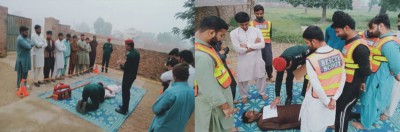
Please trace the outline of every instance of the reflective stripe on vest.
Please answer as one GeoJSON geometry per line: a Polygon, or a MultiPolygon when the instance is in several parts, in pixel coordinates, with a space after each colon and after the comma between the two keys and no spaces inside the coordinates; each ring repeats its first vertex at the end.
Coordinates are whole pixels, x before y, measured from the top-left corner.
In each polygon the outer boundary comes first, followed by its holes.
{"type": "Polygon", "coordinates": [[[250,24],[253,27],[259,28],[261,31],[262,32],[265,43],[271,43],[271,22],[267,20],[266,20],[262,23],[260,23],[255,21],[251,21],[250,24]]]}
{"type": "Polygon", "coordinates": [[[375,47],[371,48],[371,55],[372,53],[371,62],[371,69],[373,73],[377,72],[382,62],[386,62],[388,61],[386,57],[382,55],[381,49],[383,46],[385,44],[390,41],[394,41],[400,44],[400,40],[397,38],[393,36],[388,36],[383,38],[378,41],[378,45],[375,47]]]}
{"type": "MultiPolygon", "coordinates": [[[[212,47],[208,47],[198,43],[195,43],[195,49],[202,52],[206,53],[212,57],[216,65],[215,66],[214,72],[214,76],[222,87],[226,89],[227,88],[230,86],[231,82],[232,81],[227,69],[225,67],[223,64],[222,60],[221,60],[216,52],[212,47]]],[[[196,80],[195,82],[197,82],[196,80]]]]}
{"type": "MultiPolygon", "coordinates": [[[[309,60],[315,71],[317,73],[318,79],[321,84],[322,88],[327,96],[334,96],[336,92],[339,88],[343,69],[342,68],[344,64],[345,63],[341,52],[335,49],[327,53],[314,53],[307,57],[307,60],[309,60]]],[[[318,98],[318,95],[313,91],[312,90],[312,95],[314,98],[318,98]]],[[[307,87],[310,88],[310,85],[307,87]]]]}
{"type": "MultiPolygon", "coordinates": [[[[355,63],[353,57],[353,53],[356,47],[361,44],[365,44],[367,42],[363,39],[356,39],[358,40],[354,40],[352,43],[345,45],[342,51],[345,62],[346,78],[346,82],[352,83],[351,82],[353,81],[354,77],[355,70],[359,68],[359,65],[355,63]]],[[[367,48],[369,47],[367,46],[366,46],[367,48]]]]}

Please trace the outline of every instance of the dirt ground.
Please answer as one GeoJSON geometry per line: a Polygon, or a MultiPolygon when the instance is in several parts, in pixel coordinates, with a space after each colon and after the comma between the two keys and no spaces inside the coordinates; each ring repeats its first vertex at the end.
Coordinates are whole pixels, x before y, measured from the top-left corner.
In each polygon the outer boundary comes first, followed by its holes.
{"type": "MultiPolygon", "coordinates": [[[[99,127],[81,118],[42,99],[38,98],[38,94],[42,93],[46,91],[51,91],[55,83],[43,85],[39,88],[33,87],[33,89],[29,90],[30,96],[21,99],[15,95],[16,81],[16,74],[14,69],[16,54],[10,52],[6,58],[0,58],[0,73],[1,77],[0,82],[0,125],[1,131],[31,131],[36,132],[59,131],[104,131],[99,127]]],[[[159,95],[159,92],[162,87],[160,82],[152,80],[139,76],[133,84],[147,90],[147,92],[132,114],[126,120],[119,130],[121,132],[129,132],[136,131],[141,132],[147,130],[154,116],[151,110],[153,104],[159,95]]],[[[110,69],[109,73],[99,73],[111,78],[118,79],[122,79],[122,72],[118,70],[110,69]]],[[[64,83],[69,83],[92,76],[93,74],[70,78],[63,80],[64,83]]],[[[185,131],[189,132],[194,131],[194,119],[193,115],[186,127],[185,131]]],[[[33,73],[29,72],[28,78],[32,78],[33,73]]]]}

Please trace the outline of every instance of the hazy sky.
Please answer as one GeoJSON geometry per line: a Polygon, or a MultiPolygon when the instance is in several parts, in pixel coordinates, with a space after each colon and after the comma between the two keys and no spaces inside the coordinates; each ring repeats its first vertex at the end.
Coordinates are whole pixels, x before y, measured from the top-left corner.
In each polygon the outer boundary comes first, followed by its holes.
{"type": "Polygon", "coordinates": [[[53,17],[60,20],[61,24],[71,25],[72,29],[76,25],[84,22],[88,24],[92,30],[94,21],[99,17],[102,17],[105,21],[113,23],[113,31],[116,30],[124,31],[125,29],[133,27],[134,28],[141,31],[158,33],[159,32],[170,32],[174,26],[182,28],[186,25],[185,21],[175,19],[175,13],[185,11],[186,9],[182,7],[186,0],[0,0],[0,5],[8,7],[9,13],[10,14],[22,15],[24,17],[32,18],[34,26],[36,24],[44,25],[44,17],[53,17]]]}

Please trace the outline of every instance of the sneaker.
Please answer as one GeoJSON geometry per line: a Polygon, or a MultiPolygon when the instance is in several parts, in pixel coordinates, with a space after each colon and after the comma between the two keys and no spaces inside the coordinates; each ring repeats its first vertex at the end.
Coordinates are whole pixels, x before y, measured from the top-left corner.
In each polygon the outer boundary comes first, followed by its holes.
{"type": "Polygon", "coordinates": [[[82,100],[79,100],[76,107],[76,111],[80,112],[80,111],[82,104],[82,100]]]}
{"type": "Polygon", "coordinates": [[[85,114],[86,112],[86,108],[87,102],[86,101],[82,101],[82,104],[80,105],[82,105],[80,109],[79,110],[80,113],[85,114]]]}

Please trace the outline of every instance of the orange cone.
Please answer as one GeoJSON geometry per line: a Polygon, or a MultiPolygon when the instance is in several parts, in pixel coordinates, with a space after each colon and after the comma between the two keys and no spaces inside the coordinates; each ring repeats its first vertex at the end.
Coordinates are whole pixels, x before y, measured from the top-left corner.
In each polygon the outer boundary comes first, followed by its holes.
{"type": "Polygon", "coordinates": [[[96,74],[100,73],[99,72],[97,65],[96,64],[94,70],[93,68],[93,73],[96,74]]]}
{"type": "Polygon", "coordinates": [[[18,94],[16,95],[22,98],[23,97],[29,96],[29,94],[26,87],[26,80],[24,79],[22,79],[20,83],[20,87],[16,94],[18,94]]]}

